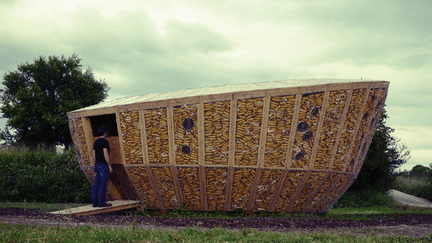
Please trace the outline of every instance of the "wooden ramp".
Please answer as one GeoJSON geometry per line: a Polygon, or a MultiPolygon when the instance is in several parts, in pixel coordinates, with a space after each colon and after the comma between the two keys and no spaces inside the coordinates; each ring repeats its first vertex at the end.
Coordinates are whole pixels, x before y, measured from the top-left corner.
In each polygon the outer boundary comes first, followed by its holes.
{"type": "Polygon", "coordinates": [[[82,206],[80,207],[61,210],[60,211],[50,212],[52,214],[64,215],[85,216],[111,212],[137,207],[140,205],[140,201],[134,200],[116,200],[114,201],[110,201],[106,203],[112,203],[112,206],[108,207],[93,207],[92,205],[82,206]]]}

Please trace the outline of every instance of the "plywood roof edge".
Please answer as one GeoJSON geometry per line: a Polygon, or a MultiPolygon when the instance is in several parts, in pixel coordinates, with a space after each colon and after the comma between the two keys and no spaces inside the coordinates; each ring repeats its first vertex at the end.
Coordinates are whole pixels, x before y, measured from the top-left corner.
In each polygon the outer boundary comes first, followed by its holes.
{"type": "Polygon", "coordinates": [[[203,98],[210,96],[220,96],[225,98],[228,95],[246,93],[258,93],[265,90],[272,91],[283,89],[289,89],[305,91],[307,89],[318,89],[323,88],[338,89],[338,86],[352,84],[355,86],[371,86],[383,88],[389,86],[389,81],[362,80],[344,79],[320,79],[297,79],[277,81],[272,81],[253,83],[238,84],[219,86],[198,88],[192,89],[145,94],[136,96],[125,97],[105,102],[68,112],[68,117],[91,116],[103,114],[112,113],[119,109],[137,109],[141,107],[145,109],[149,108],[166,107],[165,103],[180,102],[203,98]],[[188,92],[197,91],[203,91],[207,89],[216,89],[219,87],[238,87],[243,85],[245,86],[249,86],[257,85],[256,89],[239,90],[233,91],[222,90],[218,93],[197,94],[181,97],[172,96],[166,99],[148,100],[140,100],[139,97],[149,96],[149,97],[153,98],[163,94],[188,92]],[[307,85],[307,83],[295,85],[291,87],[265,87],[265,84],[288,82],[288,81],[297,82],[305,82],[309,81],[313,84],[307,85]],[[130,100],[131,103],[117,103],[114,101],[122,101],[130,100]],[[322,83],[317,84],[312,81],[322,81],[322,83]],[[101,106],[105,104],[110,106],[101,106]]]}

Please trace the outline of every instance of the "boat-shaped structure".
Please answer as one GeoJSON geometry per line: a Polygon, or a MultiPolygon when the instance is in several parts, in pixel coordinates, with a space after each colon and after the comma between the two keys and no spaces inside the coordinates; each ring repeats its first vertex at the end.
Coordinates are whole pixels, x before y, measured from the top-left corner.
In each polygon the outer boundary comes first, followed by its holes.
{"type": "Polygon", "coordinates": [[[234,210],[320,213],[325,212],[334,204],[355,180],[361,168],[370,144],[386,98],[389,81],[371,81],[324,79],[292,80],[220,86],[150,94],[113,100],[70,112],[68,116],[70,129],[80,166],[91,184],[94,176],[90,161],[93,143],[98,136],[98,127],[105,126],[109,129],[110,155],[114,169],[108,187],[107,196],[112,200],[128,199],[141,200],[143,207],[164,210],[179,208],[208,211],[217,210],[229,211],[234,210]]]}

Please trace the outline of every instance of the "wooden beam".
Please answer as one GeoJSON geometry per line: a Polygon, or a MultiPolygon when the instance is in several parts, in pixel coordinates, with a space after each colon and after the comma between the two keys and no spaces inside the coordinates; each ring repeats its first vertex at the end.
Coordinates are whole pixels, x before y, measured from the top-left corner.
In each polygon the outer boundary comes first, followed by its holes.
{"type": "Polygon", "coordinates": [[[51,212],[50,213],[50,214],[59,215],[65,215],[82,216],[86,216],[99,214],[113,212],[132,208],[137,207],[140,205],[140,201],[134,200],[117,200],[113,201],[107,202],[112,204],[112,206],[108,207],[94,207],[91,205],[84,206],[80,207],[67,209],[51,212]]]}

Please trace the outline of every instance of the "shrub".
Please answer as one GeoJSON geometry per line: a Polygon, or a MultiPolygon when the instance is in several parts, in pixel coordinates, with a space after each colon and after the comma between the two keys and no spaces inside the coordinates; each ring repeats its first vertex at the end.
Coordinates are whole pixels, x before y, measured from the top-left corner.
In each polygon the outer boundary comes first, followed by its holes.
{"type": "Polygon", "coordinates": [[[398,190],[402,192],[422,198],[432,201],[432,196],[431,192],[432,190],[432,184],[429,177],[427,176],[420,176],[420,177],[409,175],[411,176],[398,175],[394,183],[394,189],[398,190]]]}
{"type": "Polygon", "coordinates": [[[39,148],[35,150],[30,150],[24,147],[9,147],[3,148],[0,152],[0,182],[0,201],[27,201],[36,202],[59,203],[71,202],[86,203],[90,202],[90,196],[91,190],[90,185],[80,169],[76,159],[74,149],[72,148],[62,155],[57,155],[54,150],[50,149],[39,148]]]}
{"type": "Polygon", "coordinates": [[[345,192],[341,198],[333,206],[333,208],[349,208],[370,207],[378,206],[387,207],[396,207],[397,203],[389,196],[384,192],[373,190],[366,190],[364,191],[356,191],[358,192],[349,191],[345,192]]]}

